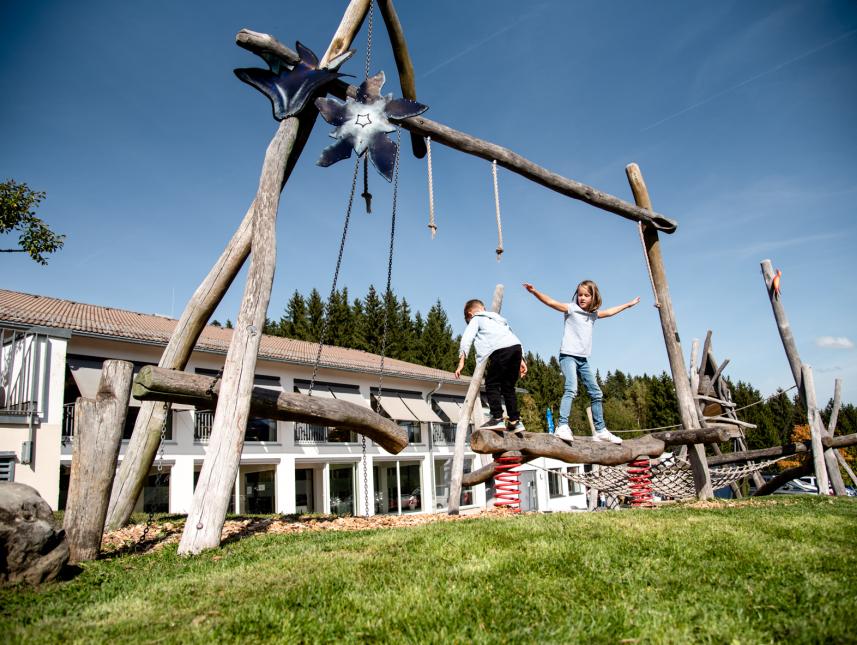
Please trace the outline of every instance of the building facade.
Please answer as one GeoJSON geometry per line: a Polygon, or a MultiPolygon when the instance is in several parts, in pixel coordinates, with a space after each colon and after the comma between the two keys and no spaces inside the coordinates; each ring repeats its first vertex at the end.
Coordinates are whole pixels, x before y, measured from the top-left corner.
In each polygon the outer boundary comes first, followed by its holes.
{"type": "MultiPolygon", "coordinates": [[[[257,387],[304,393],[328,397],[370,407],[395,421],[408,432],[409,446],[395,455],[357,434],[339,428],[251,417],[229,508],[232,513],[324,513],[362,515],[442,512],[446,509],[455,433],[469,379],[456,380],[453,373],[386,358],[382,377],[380,356],[356,350],[325,346],[313,381],[318,344],[277,337],[263,336],[254,379],[257,387]]],[[[167,318],[0,289],[0,480],[21,482],[35,487],[53,509],[64,509],[75,433],[74,408],[78,397],[95,398],[104,359],[132,361],[136,372],[145,365],[156,365],[177,321],[167,318]]],[[[162,445],[137,504],[137,510],[187,514],[207,449],[213,411],[174,404],[165,429],[162,445]]],[[[586,508],[585,491],[561,476],[568,469],[580,468],[557,460],[537,459],[520,471],[523,510],[559,511],[586,508]]],[[[211,326],[205,328],[185,370],[214,377],[222,368],[232,331],[211,326]]],[[[487,508],[493,504],[492,482],[462,490],[461,510],[487,508]]],[[[122,459],[140,404],[131,396],[120,455],[122,459]]],[[[465,472],[491,462],[491,457],[466,450],[465,472]]],[[[481,423],[483,411],[479,405],[473,416],[481,423]]]]}

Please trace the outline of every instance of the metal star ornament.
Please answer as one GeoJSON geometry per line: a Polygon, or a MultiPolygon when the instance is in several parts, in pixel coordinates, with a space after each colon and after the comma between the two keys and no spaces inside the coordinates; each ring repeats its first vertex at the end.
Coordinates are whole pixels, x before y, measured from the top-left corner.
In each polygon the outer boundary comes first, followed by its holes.
{"type": "Polygon", "coordinates": [[[250,68],[235,69],[234,72],[239,79],[252,86],[267,96],[272,104],[274,119],[281,120],[295,115],[302,110],[311,96],[321,87],[331,81],[344,75],[336,71],[342,63],[353,55],[354,51],[350,50],[335,58],[326,67],[318,68],[318,58],[310,49],[296,41],[296,49],[300,60],[294,64],[270,53],[261,56],[268,64],[270,69],[250,68]]]}
{"type": "Polygon", "coordinates": [[[336,129],[329,135],[338,141],[327,147],[322,153],[317,163],[324,167],[350,157],[352,149],[361,157],[368,149],[369,158],[379,173],[388,180],[392,180],[398,145],[386,136],[395,130],[395,126],[390,122],[418,115],[427,110],[428,106],[403,98],[393,99],[392,94],[381,96],[379,92],[385,81],[385,75],[382,71],[366,80],[357,88],[356,96],[347,98],[345,102],[335,98],[316,98],[315,104],[324,119],[336,129]]]}

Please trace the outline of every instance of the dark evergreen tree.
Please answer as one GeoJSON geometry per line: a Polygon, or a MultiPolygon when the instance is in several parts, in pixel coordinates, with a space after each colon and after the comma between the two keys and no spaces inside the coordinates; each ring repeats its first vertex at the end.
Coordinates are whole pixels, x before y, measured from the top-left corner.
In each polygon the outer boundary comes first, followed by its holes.
{"type": "Polygon", "coordinates": [[[310,294],[307,304],[307,339],[315,342],[319,342],[321,334],[325,312],[324,303],[318,291],[314,288],[310,294]]]}
{"type": "Polygon", "coordinates": [[[361,335],[364,350],[373,353],[380,354],[383,329],[383,304],[376,291],[374,286],[370,285],[369,290],[363,302],[363,313],[360,337],[361,335]]]}
{"type": "Polygon", "coordinates": [[[309,340],[309,327],[306,302],[302,295],[296,290],[286,305],[285,311],[279,322],[280,331],[283,336],[300,340],[309,340]]]}
{"type": "Polygon", "coordinates": [[[420,340],[420,353],[423,357],[426,366],[447,370],[454,370],[458,361],[458,344],[453,340],[452,331],[448,318],[439,300],[429,310],[420,340]]]}

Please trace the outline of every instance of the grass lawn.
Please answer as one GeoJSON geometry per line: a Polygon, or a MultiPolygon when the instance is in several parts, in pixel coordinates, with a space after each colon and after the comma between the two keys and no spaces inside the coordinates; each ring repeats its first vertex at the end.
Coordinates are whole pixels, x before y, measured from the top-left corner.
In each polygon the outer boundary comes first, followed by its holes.
{"type": "Polygon", "coordinates": [[[490,517],[386,530],[255,535],[194,558],[177,557],[175,544],[149,554],[115,556],[88,563],[74,579],[33,589],[0,590],[0,630],[6,642],[295,642],[336,641],[435,642],[847,643],[857,639],[857,500],[794,496],[757,500],[614,512],[490,517]]]}

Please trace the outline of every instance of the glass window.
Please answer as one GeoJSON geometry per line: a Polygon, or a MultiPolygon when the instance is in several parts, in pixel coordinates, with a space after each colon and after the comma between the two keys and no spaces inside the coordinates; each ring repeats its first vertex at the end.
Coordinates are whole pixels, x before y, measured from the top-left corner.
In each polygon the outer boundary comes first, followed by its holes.
{"type": "Polygon", "coordinates": [[[314,513],[314,488],[313,490],[314,472],[312,469],[295,469],[295,475],[296,513],[314,513]]]}
{"type": "Polygon", "coordinates": [[[250,442],[275,442],[277,439],[277,420],[257,417],[251,417],[248,419],[245,437],[245,441],[250,442]]]}
{"type": "Polygon", "coordinates": [[[165,513],[169,512],[169,494],[170,474],[168,468],[159,475],[156,473],[147,476],[143,491],[143,511],[149,513],[165,513]]]}
{"type": "Polygon", "coordinates": [[[355,515],[354,498],[354,470],[355,466],[351,464],[345,465],[330,465],[330,503],[331,513],[338,515],[355,515]]]}
{"type": "Polygon", "coordinates": [[[254,472],[247,472],[244,477],[242,508],[249,514],[274,514],[275,501],[274,496],[274,470],[263,470],[254,472]]]}
{"type": "MultiPolygon", "coordinates": [[[[572,480],[568,480],[569,482],[569,495],[577,494],[581,494],[585,492],[585,487],[581,484],[572,480]]],[[[575,474],[581,472],[581,466],[575,466],[568,469],[569,474],[575,474]]]]}
{"type": "Polygon", "coordinates": [[[559,468],[548,470],[549,497],[554,498],[563,496],[562,487],[562,478],[563,468],[559,468]]]}
{"type": "Polygon", "coordinates": [[[397,421],[399,426],[406,430],[408,437],[409,444],[419,444],[423,443],[422,438],[421,424],[419,422],[407,421],[397,421]]]}
{"type": "MultiPolygon", "coordinates": [[[[435,510],[447,508],[449,491],[451,467],[452,467],[452,458],[445,459],[436,459],[434,462],[435,486],[435,510]]],[[[460,506],[473,505],[473,487],[462,487],[460,503],[460,506]]],[[[463,473],[471,472],[473,462],[472,458],[465,458],[464,462],[463,473]]]]}
{"type": "Polygon", "coordinates": [[[14,481],[15,456],[5,456],[0,457],[0,481],[5,481],[10,482],[14,481]]]}

